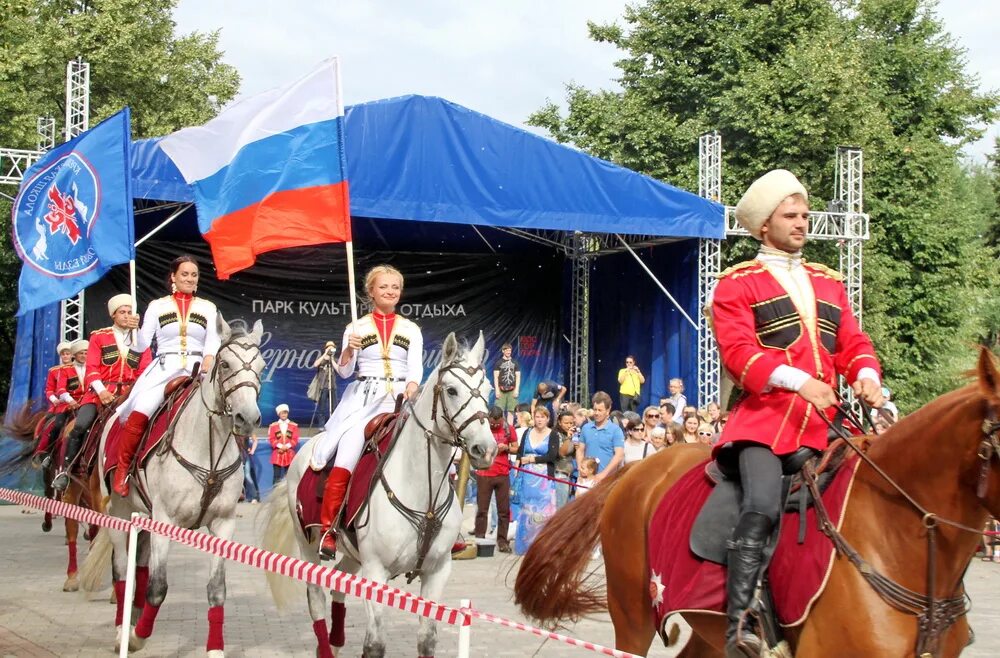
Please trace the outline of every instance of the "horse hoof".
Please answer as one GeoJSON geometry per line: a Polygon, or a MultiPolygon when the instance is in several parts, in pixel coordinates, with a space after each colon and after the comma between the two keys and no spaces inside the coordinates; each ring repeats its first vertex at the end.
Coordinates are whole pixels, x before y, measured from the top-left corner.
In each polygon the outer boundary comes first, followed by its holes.
{"type": "Polygon", "coordinates": [[[208,658],[224,658],[224,650],[210,650],[206,653],[208,658]]]}
{"type": "Polygon", "coordinates": [[[141,650],[144,646],[148,638],[142,638],[138,637],[133,627],[130,632],[129,637],[129,643],[128,648],[130,652],[141,650]]]}
{"type": "Polygon", "coordinates": [[[99,527],[95,525],[90,525],[85,535],[85,539],[92,542],[96,537],[99,531],[99,527]]]}
{"type": "Polygon", "coordinates": [[[50,532],[52,528],[52,522],[50,518],[47,518],[42,522],[41,527],[43,532],[50,532]]]}
{"type": "Polygon", "coordinates": [[[120,653],[121,642],[122,634],[122,625],[116,625],[115,630],[115,648],[114,650],[116,654],[120,653]]]}
{"type": "Polygon", "coordinates": [[[63,586],[63,592],[75,592],[79,590],[79,583],[78,578],[76,574],[67,578],[63,586]]]}

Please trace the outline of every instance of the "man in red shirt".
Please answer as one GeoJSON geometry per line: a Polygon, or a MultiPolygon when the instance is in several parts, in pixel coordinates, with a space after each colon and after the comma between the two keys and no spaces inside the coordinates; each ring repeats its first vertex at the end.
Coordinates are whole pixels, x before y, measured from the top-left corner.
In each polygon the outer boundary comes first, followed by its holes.
{"type": "Polygon", "coordinates": [[[484,538],[486,534],[491,500],[495,492],[498,518],[497,539],[497,548],[500,552],[509,553],[511,549],[508,539],[508,533],[510,518],[510,467],[509,454],[516,454],[518,448],[516,435],[513,428],[505,422],[503,409],[495,405],[489,412],[489,425],[498,446],[498,453],[491,466],[487,469],[475,472],[477,484],[477,503],[478,507],[475,524],[474,535],[478,538],[484,538]]]}
{"type": "Polygon", "coordinates": [[[745,627],[737,638],[740,619],[753,600],[768,543],[780,513],[781,476],[792,455],[803,449],[818,451],[826,447],[828,428],[819,414],[827,414],[838,401],[834,388],[838,374],[845,377],[857,395],[876,408],[882,404],[880,365],[871,342],[854,318],[840,274],[826,266],[805,262],[801,253],[809,227],[808,193],[796,177],[787,170],[773,170],[752,183],[735,209],[736,219],[754,237],[763,243],[755,259],[730,268],[721,274],[711,302],[711,316],[723,364],[744,393],[734,407],[713,454],[723,471],[743,483],[739,520],[730,540],[727,558],[727,658],[759,655],[760,637],[745,627]]]}

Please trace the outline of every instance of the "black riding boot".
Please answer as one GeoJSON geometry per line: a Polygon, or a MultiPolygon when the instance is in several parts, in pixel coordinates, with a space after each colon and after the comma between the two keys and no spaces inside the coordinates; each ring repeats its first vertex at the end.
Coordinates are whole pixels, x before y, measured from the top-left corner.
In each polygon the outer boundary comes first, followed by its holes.
{"type": "Polygon", "coordinates": [[[744,626],[742,634],[737,633],[740,621],[744,612],[751,604],[759,580],[764,550],[772,530],[772,521],[765,515],[754,512],[750,512],[742,515],[728,544],[727,561],[727,610],[728,626],[726,634],[726,658],[748,658],[758,656],[762,642],[751,627],[744,626]]]}
{"type": "Polygon", "coordinates": [[[69,474],[73,466],[74,461],[80,449],[84,436],[89,428],[74,427],[67,438],[67,442],[63,469],[55,477],[52,484],[53,488],[59,491],[64,491],[68,486],[70,478],[69,474]]]}

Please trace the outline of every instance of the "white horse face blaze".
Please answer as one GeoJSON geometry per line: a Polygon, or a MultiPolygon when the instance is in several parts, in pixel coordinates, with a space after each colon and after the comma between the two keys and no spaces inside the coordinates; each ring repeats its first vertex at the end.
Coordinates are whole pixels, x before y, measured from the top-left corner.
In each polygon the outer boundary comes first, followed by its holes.
{"type": "MultiPolygon", "coordinates": [[[[461,409],[460,413],[451,419],[456,427],[461,427],[467,419],[478,412],[482,412],[484,416],[489,412],[487,402],[491,388],[489,379],[483,370],[479,370],[472,375],[467,374],[466,367],[479,368],[481,364],[474,347],[458,364],[461,369],[449,369],[442,374],[441,381],[446,402],[444,406],[449,417],[461,409]],[[478,391],[478,397],[473,391],[478,391]]],[[[474,421],[465,427],[462,433],[472,466],[477,469],[489,468],[497,454],[497,445],[486,419],[479,421],[474,421]]],[[[475,347],[482,349],[482,334],[475,347]]]]}

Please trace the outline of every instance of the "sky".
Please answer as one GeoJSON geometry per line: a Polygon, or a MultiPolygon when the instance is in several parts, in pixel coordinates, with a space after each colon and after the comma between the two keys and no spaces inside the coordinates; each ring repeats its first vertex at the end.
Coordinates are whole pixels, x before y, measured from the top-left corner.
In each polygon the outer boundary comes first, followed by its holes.
{"type": "MultiPolygon", "coordinates": [[[[527,117],[549,100],[562,104],[567,82],[591,88],[615,89],[617,49],[588,39],[587,20],[602,23],[620,21],[628,2],[621,0],[507,0],[501,1],[421,0],[181,0],[174,16],[180,32],[219,30],[226,61],[237,68],[242,77],[241,97],[286,84],[308,73],[319,62],[334,55],[340,56],[345,104],[411,94],[439,96],[522,128],[527,117]]],[[[940,0],[938,13],[948,31],[967,52],[968,69],[985,89],[1000,89],[1000,42],[995,33],[1000,7],[998,0],[940,0]]],[[[986,137],[965,149],[973,160],[983,160],[1000,132],[1000,122],[990,126],[986,137]]]]}

